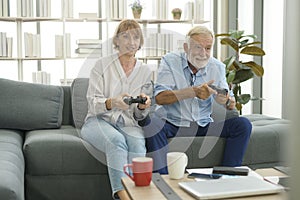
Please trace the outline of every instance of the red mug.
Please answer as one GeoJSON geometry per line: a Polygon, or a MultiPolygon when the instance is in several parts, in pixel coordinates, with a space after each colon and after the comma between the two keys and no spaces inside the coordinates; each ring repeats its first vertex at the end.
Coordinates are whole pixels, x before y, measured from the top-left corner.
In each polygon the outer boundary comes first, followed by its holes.
{"type": "Polygon", "coordinates": [[[149,157],[137,157],[132,159],[132,164],[125,164],[123,168],[124,173],[133,180],[136,186],[149,186],[152,179],[153,161],[153,159],[149,157]],[[126,168],[131,168],[133,173],[133,176],[132,176],[127,172],[126,168]]]}

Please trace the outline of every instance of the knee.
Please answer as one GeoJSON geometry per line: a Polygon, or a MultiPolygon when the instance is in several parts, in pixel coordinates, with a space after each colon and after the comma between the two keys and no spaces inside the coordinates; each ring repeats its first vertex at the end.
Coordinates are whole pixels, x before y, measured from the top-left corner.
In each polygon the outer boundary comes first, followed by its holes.
{"type": "Polygon", "coordinates": [[[252,131],[252,125],[248,118],[244,117],[238,117],[237,120],[238,120],[237,123],[240,127],[240,128],[244,130],[245,134],[246,134],[250,135],[252,131]]]}
{"type": "Polygon", "coordinates": [[[122,148],[123,149],[127,149],[127,146],[126,141],[123,135],[121,134],[118,134],[114,135],[111,139],[106,142],[106,146],[113,149],[118,149],[122,148]]]}

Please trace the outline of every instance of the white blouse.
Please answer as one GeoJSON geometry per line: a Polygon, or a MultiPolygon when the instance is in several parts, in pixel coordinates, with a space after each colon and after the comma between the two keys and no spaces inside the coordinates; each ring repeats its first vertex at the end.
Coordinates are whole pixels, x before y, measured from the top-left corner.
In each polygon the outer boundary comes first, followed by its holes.
{"type": "Polygon", "coordinates": [[[149,109],[141,110],[138,109],[136,104],[131,104],[128,110],[122,110],[117,108],[113,108],[107,111],[105,102],[107,98],[116,97],[124,93],[127,93],[133,97],[139,96],[143,85],[151,83],[151,75],[152,73],[148,65],[142,63],[138,60],[130,75],[127,77],[120,63],[117,53],[108,56],[103,58],[97,62],[91,71],[90,75],[88,91],[87,90],[88,109],[88,113],[86,119],[92,116],[100,115],[102,119],[115,125],[121,116],[124,122],[124,126],[138,126],[136,119],[140,120],[141,119],[145,118],[149,111],[149,109]]]}

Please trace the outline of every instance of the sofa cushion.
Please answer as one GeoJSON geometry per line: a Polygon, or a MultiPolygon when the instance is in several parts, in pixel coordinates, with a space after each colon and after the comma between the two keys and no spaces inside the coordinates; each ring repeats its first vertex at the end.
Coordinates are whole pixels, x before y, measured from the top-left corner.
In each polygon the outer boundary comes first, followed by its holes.
{"type": "Polygon", "coordinates": [[[72,108],[74,123],[76,127],[76,128],[80,129],[84,123],[84,121],[88,111],[88,103],[86,97],[89,81],[89,79],[87,78],[76,78],[72,83],[71,87],[72,99],[72,108]]]}
{"type": "Polygon", "coordinates": [[[244,117],[248,118],[251,122],[253,126],[251,135],[249,143],[244,158],[243,164],[251,166],[255,164],[255,168],[260,167],[267,167],[277,165],[286,165],[287,161],[287,157],[288,141],[290,130],[290,120],[281,119],[264,115],[258,114],[252,114],[250,115],[244,115],[244,117]]]}
{"type": "Polygon", "coordinates": [[[11,130],[0,129],[0,188],[0,199],[11,200],[24,200],[24,178],[25,164],[22,150],[23,138],[23,133],[19,131],[11,130]]]}
{"type": "Polygon", "coordinates": [[[64,96],[63,93],[63,89],[59,86],[54,86],[21,82],[4,79],[0,79],[0,103],[1,101],[0,108],[0,128],[9,129],[31,130],[36,129],[41,129],[60,128],[62,120],[63,100],[64,96]]]}
{"type": "Polygon", "coordinates": [[[80,138],[79,130],[71,126],[63,126],[59,129],[35,130],[27,132],[24,144],[24,154],[26,161],[26,174],[34,176],[57,175],[76,175],[99,174],[107,174],[106,160],[103,152],[97,151],[86,142],[80,138]]]}

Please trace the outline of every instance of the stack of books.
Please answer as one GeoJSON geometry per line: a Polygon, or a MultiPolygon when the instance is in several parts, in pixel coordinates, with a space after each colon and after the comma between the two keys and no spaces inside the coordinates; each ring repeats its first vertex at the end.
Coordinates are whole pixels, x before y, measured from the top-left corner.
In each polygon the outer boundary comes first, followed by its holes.
{"type": "Polygon", "coordinates": [[[38,71],[36,72],[32,72],[32,79],[33,83],[37,83],[42,84],[50,85],[51,82],[50,73],[48,73],[44,71],[38,71]]]}
{"type": "Polygon", "coordinates": [[[11,37],[7,37],[7,33],[5,32],[0,32],[0,57],[12,57],[12,48],[13,38],[11,37]]]}
{"type": "Polygon", "coordinates": [[[25,52],[25,57],[41,57],[41,41],[40,34],[35,34],[27,32],[24,32],[24,36],[25,52]]]}
{"type": "Polygon", "coordinates": [[[1,0],[0,3],[0,17],[9,17],[10,15],[10,4],[9,0],[1,0]]]}
{"type": "Polygon", "coordinates": [[[65,38],[64,37],[63,35],[55,35],[55,57],[58,58],[62,58],[64,55],[65,52],[65,56],[69,58],[70,56],[71,58],[71,34],[69,33],[65,33],[65,38]],[[66,49],[65,51],[64,53],[64,49],[66,49]],[[65,41],[63,40],[65,39],[65,41]],[[65,44],[63,43],[65,42],[65,44]]]}
{"type": "Polygon", "coordinates": [[[102,57],[102,41],[99,39],[78,39],[76,42],[78,46],[79,47],[75,49],[75,53],[79,56],[77,57],[102,57]]]}
{"type": "Polygon", "coordinates": [[[162,56],[166,54],[168,52],[173,50],[173,34],[165,33],[167,34],[161,33],[150,33],[148,37],[145,38],[145,42],[144,53],[145,56],[151,56],[155,57],[158,56],[162,56]]]}
{"type": "Polygon", "coordinates": [[[127,18],[127,0],[112,0],[110,1],[109,2],[108,7],[107,9],[110,14],[109,13],[110,18],[114,18],[121,19],[127,18]]]}

